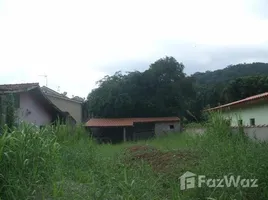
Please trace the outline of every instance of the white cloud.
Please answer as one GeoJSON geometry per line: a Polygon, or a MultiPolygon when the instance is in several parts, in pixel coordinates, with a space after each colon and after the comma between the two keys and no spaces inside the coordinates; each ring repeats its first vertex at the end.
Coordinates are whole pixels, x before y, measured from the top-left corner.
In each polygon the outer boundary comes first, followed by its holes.
{"type": "Polygon", "coordinates": [[[203,52],[203,46],[211,48],[237,47],[243,45],[262,45],[268,42],[268,20],[255,15],[250,8],[258,1],[228,0],[221,1],[209,0],[125,0],[101,0],[97,1],[89,0],[72,1],[66,0],[48,0],[44,1],[34,0],[13,0],[0,1],[0,53],[1,83],[24,82],[38,81],[43,85],[46,81],[38,75],[46,73],[48,77],[48,86],[55,90],[60,85],[61,92],[66,91],[71,95],[79,95],[86,97],[88,93],[94,86],[95,82],[109,72],[128,69],[128,65],[115,69],[115,63],[122,63],[129,60],[152,62],[156,59],[175,52],[167,47],[170,42],[176,45],[176,55],[181,61],[199,58],[202,64],[211,62],[211,56],[207,51],[203,52]],[[200,49],[196,50],[196,46],[200,49]]]}

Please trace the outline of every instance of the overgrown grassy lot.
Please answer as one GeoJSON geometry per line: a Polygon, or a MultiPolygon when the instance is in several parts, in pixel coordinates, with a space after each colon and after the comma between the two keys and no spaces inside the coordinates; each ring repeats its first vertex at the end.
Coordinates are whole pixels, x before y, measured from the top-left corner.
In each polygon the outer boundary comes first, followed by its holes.
{"type": "Polygon", "coordinates": [[[84,199],[101,200],[163,200],[167,199],[176,200],[205,199],[267,200],[268,196],[268,147],[266,143],[255,142],[248,140],[241,134],[231,134],[229,129],[219,115],[214,115],[207,124],[207,133],[201,136],[195,136],[186,133],[169,135],[165,137],[134,143],[128,143],[116,145],[96,145],[81,127],[71,128],[67,126],[46,127],[40,131],[32,126],[24,125],[10,133],[5,132],[0,138],[0,195],[2,200],[39,199],[69,199],[80,200],[84,199]],[[209,187],[205,185],[191,189],[181,190],[179,177],[187,171],[200,175],[204,175],[208,178],[221,178],[225,175],[229,176],[232,174],[236,177],[240,175],[242,179],[257,179],[258,187],[253,188],[247,187],[209,187]]]}

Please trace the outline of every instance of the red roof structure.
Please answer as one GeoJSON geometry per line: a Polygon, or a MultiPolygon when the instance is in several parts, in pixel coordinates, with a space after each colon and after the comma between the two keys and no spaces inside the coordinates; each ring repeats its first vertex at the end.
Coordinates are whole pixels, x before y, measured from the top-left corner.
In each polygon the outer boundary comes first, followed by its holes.
{"type": "Polygon", "coordinates": [[[93,118],[88,121],[85,125],[87,127],[122,127],[133,126],[135,122],[136,123],[141,123],[160,122],[170,122],[179,121],[181,120],[177,117],[157,117],[155,118],[93,118]]]}
{"type": "Polygon", "coordinates": [[[268,92],[266,92],[264,93],[248,97],[244,99],[233,102],[226,104],[222,105],[212,108],[204,110],[205,111],[211,111],[218,110],[226,108],[231,107],[242,105],[250,103],[254,103],[260,101],[258,100],[262,100],[267,99],[268,101],[268,92]]]}

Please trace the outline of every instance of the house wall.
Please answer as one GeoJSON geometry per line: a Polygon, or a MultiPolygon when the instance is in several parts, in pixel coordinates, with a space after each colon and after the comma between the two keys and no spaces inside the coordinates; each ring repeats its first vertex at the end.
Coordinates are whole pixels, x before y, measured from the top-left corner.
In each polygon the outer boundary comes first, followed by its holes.
{"type": "MultiPolygon", "coordinates": [[[[268,141],[268,126],[264,126],[266,127],[243,127],[244,133],[250,138],[254,140],[264,141],[268,141]]],[[[192,135],[202,135],[206,133],[206,128],[188,128],[183,131],[186,133],[192,135]]],[[[232,133],[238,133],[240,128],[234,127],[232,128],[231,129],[232,133]]]]}
{"type": "Polygon", "coordinates": [[[156,136],[159,136],[167,134],[173,132],[180,132],[180,122],[162,122],[160,123],[155,123],[155,132],[156,136]],[[172,130],[170,127],[172,124],[174,127],[172,130]]]}
{"type": "Polygon", "coordinates": [[[39,126],[48,124],[52,121],[52,117],[44,108],[44,107],[35,100],[32,95],[26,92],[22,93],[21,93],[19,97],[20,99],[20,104],[19,108],[16,112],[16,114],[19,120],[24,121],[29,123],[33,123],[39,126]]]}
{"type": "Polygon", "coordinates": [[[62,98],[54,97],[47,95],[47,96],[51,101],[54,105],[55,105],[61,110],[67,112],[75,119],[77,123],[82,123],[82,103],[80,103],[63,99],[62,98]]]}
{"type": "Polygon", "coordinates": [[[231,119],[231,126],[238,126],[238,120],[241,119],[242,119],[244,127],[245,126],[249,126],[250,124],[250,119],[253,118],[255,119],[255,125],[264,125],[268,124],[268,114],[267,116],[268,110],[268,104],[262,103],[258,103],[260,104],[252,104],[242,108],[231,109],[228,111],[223,111],[222,114],[226,119],[229,118],[231,119]]]}
{"type": "MultiPolygon", "coordinates": [[[[268,141],[268,128],[267,126],[265,127],[244,127],[243,129],[245,134],[250,138],[254,140],[264,141],[268,141]]],[[[232,128],[232,132],[236,133],[238,132],[238,128],[232,128]]]]}

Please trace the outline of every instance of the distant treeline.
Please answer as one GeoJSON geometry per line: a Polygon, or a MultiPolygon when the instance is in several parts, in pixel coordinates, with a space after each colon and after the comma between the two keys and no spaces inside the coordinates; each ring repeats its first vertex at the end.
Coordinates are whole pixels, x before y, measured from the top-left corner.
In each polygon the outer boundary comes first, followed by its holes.
{"type": "Polygon", "coordinates": [[[99,87],[90,92],[84,107],[84,115],[98,117],[143,117],[166,116],[178,116],[188,121],[198,121],[202,120],[202,110],[208,107],[212,107],[264,92],[268,91],[268,64],[264,63],[241,64],[229,66],[221,70],[209,71],[202,73],[198,72],[188,77],[184,72],[184,65],[172,57],[166,57],[158,60],[150,65],[148,69],[143,72],[135,71],[126,73],[116,72],[114,75],[105,77],[98,82],[99,87]]]}

